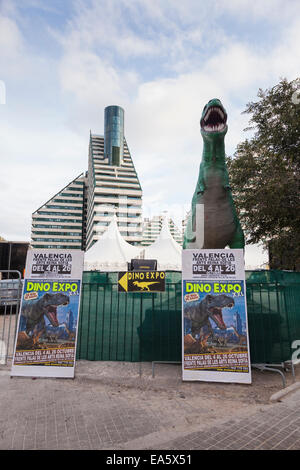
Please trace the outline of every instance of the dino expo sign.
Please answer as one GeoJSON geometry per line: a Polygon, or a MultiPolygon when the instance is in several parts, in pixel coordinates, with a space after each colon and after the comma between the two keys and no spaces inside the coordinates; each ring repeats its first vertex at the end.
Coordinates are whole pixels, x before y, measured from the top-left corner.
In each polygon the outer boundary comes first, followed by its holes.
{"type": "Polygon", "coordinates": [[[182,379],[188,381],[194,380],[218,382],[251,383],[251,372],[247,315],[245,274],[244,267],[244,255],[242,249],[215,250],[209,249],[184,249],[182,256],[182,324],[183,337],[182,346],[182,379]]]}
{"type": "Polygon", "coordinates": [[[121,292],[161,292],[165,291],[165,271],[129,271],[127,272],[122,272],[118,273],[118,291],[121,292]]]}
{"type": "Polygon", "coordinates": [[[30,249],[27,254],[24,282],[17,328],[11,376],[52,377],[61,377],[74,378],[81,287],[83,267],[83,250],[30,249]]]}

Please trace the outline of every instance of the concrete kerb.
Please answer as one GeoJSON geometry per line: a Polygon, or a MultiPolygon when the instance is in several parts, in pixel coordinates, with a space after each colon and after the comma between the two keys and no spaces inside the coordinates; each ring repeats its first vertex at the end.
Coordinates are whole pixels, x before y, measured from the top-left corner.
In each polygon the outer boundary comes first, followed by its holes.
{"type": "Polygon", "coordinates": [[[270,397],[270,402],[274,403],[275,402],[279,402],[300,388],[300,382],[295,382],[295,383],[277,392],[270,397]]]}

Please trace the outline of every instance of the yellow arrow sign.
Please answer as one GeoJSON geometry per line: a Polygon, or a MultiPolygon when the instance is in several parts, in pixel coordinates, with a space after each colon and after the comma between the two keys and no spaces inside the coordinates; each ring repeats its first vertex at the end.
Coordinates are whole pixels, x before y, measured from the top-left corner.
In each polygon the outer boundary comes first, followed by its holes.
{"type": "Polygon", "coordinates": [[[165,291],[165,272],[161,271],[132,271],[128,272],[118,272],[118,288],[119,292],[161,292],[165,291]]]}
{"type": "Polygon", "coordinates": [[[125,291],[128,291],[128,273],[126,272],[119,280],[118,282],[125,291]]]}

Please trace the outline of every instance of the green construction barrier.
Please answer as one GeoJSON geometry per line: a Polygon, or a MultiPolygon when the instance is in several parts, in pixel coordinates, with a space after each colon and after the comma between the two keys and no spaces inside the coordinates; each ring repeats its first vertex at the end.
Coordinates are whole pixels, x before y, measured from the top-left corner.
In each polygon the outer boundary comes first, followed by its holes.
{"type": "MultiPolygon", "coordinates": [[[[77,358],[82,359],[102,361],[124,361],[128,362],[151,361],[181,361],[182,330],[181,309],[181,272],[166,272],[166,291],[157,293],[130,293],[118,292],[118,273],[84,272],[83,277],[80,316],[78,328],[77,358]]],[[[293,350],[291,346],[293,341],[300,338],[300,314],[299,310],[300,294],[300,273],[280,271],[246,271],[247,305],[251,363],[279,363],[290,360],[293,350]]]]}

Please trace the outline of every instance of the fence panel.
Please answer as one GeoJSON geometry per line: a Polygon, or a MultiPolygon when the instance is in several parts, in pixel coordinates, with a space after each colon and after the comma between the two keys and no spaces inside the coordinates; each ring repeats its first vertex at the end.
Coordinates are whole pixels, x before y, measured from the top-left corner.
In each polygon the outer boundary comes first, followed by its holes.
{"type": "Polygon", "coordinates": [[[116,273],[109,273],[105,276],[100,277],[97,273],[84,273],[82,287],[81,308],[78,335],[77,358],[91,360],[116,361],[127,361],[132,362],[158,360],[181,360],[181,275],[177,273],[167,273],[166,291],[158,293],[128,293],[118,292],[116,273]]]}
{"type": "Polygon", "coordinates": [[[250,345],[251,363],[280,363],[291,360],[292,352],[292,342],[296,339],[300,339],[300,313],[299,309],[300,293],[300,273],[287,272],[281,271],[256,271],[248,272],[246,277],[247,295],[247,303],[250,345]]]}
{"type": "Polygon", "coordinates": [[[6,364],[8,359],[12,358],[14,350],[14,345],[21,297],[23,285],[20,272],[15,270],[0,270],[0,364],[6,364]]]}

